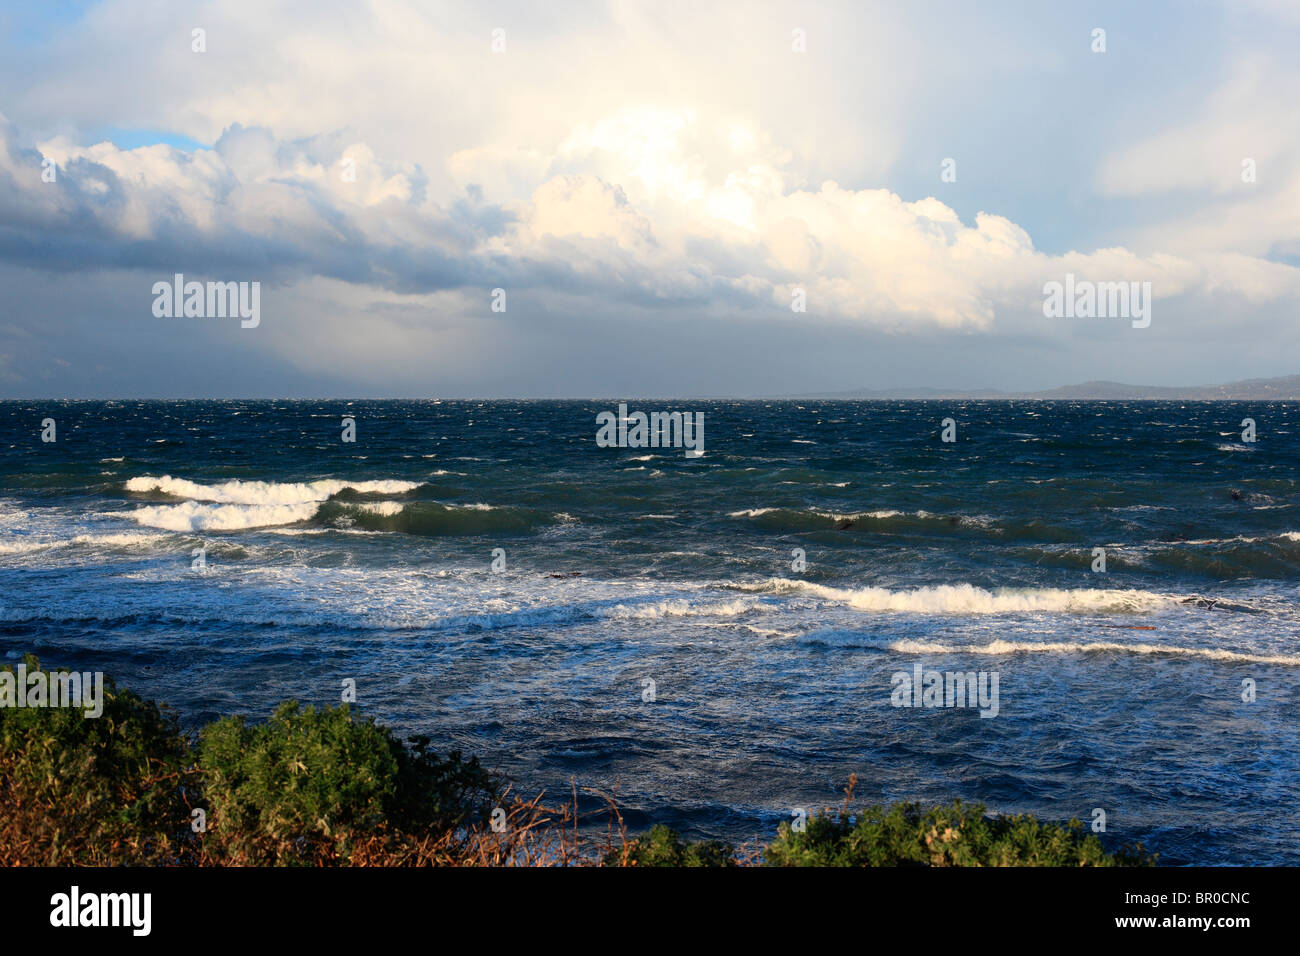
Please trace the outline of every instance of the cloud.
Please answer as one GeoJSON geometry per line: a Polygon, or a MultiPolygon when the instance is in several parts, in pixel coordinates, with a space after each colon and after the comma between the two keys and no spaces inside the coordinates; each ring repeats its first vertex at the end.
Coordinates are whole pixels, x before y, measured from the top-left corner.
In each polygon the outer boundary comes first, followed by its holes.
{"type": "MultiPolygon", "coordinates": [[[[1153,332],[1126,355],[1169,333],[1192,349],[1227,316],[1263,341],[1290,341],[1300,259],[1300,140],[1285,118],[1300,89],[1288,52],[1295,25],[1285,4],[1258,0],[1238,24],[1233,8],[1202,5],[1196,23],[1159,44],[1171,7],[1109,10],[1110,53],[1094,57],[1076,16],[1047,7],[1000,17],[956,2],[922,10],[867,3],[762,4],[743,17],[731,5],[596,3],[565,9],[381,0],[365,6],[280,0],[165,5],[143,0],[104,0],[33,47],[8,39],[0,71],[0,265],[10,277],[54,276],[88,296],[128,295],[114,321],[137,309],[131,289],[179,271],[197,278],[262,281],[267,287],[259,345],[309,375],[351,374],[349,360],[364,355],[378,383],[481,361],[514,371],[589,320],[631,338],[703,326],[770,343],[792,328],[824,343],[865,334],[960,350],[973,366],[1020,374],[1002,359],[1008,341],[1106,362],[1079,342],[1093,331],[1043,323],[1043,284],[1064,277],[1152,282],[1156,303],[1153,332]],[[115,146],[102,131],[126,129],[211,144],[201,149],[115,146]],[[492,288],[509,291],[509,315],[484,314],[492,288]],[[944,156],[958,156],[961,181],[943,184],[936,173],[944,156]],[[208,53],[190,52],[190,30],[207,29],[208,53]],[[1240,161],[1255,158],[1259,181],[1241,183],[1240,161]],[[42,158],[59,163],[57,183],[41,181],[42,158]],[[492,53],[491,30],[504,28],[509,52],[492,53]],[[807,54],[790,49],[794,27],[807,32],[807,54]],[[791,312],[796,291],[806,295],[807,312],[791,312]]],[[[613,367],[616,350],[584,327],[564,347],[613,367]]],[[[11,375],[34,353],[31,341],[3,343],[11,375]]],[[[1176,353],[1163,337],[1156,361],[1176,353]]],[[[1090,366],[1079,377],[1118,375],[1090,366]]]]}
{"type": "Polygon", "coordinates": [[[807,297],[807,319],[893,329],[992,329],[1000,315],[1031,312],[1043,283],[1067,271],[1101,281],[1151,281],[1158,297],[1215,293],[1257,302],[1296,291],[1296,269],[1237,254],[1204,259],[1108,249],[1052,257],[1037,252],[1026,230],[1002,216],[980,212],[970,225],[936,197],[908,201],[886,189],[848,189],[828,180],[815,189],[789,187],[799,180],[764,131],[740,123],[706,128],[694,114],[623,112],[570,134],[550,157],[532,157],[534,188],[526,200],[494,199],[470,183],[462,200],[448,207],[427,200],[424,173],[417,164],[381,159],[368,145],[337,133],[281,142],[267,129],[232,127],[211,148],[186,152],[162,145],[123,151],[107,142],[81,148],[60,139],[22,150],[10,125],[0,130],[0,172],[13,186],[0,201],[9,227],[0,243],[0,255],[57,269],[86,265],[156,268],[160,273],[235,270],[233,278],[285,282],[321,277],[411,294],[479,287],[550,289],[606,302],[699,308],[761,319],[789,311],[797,289],[807,297]],[[42,155],[60,163],[57,183],[40,180],[42,155]]]}
{"type": "Polygon", "coordinates": [[[1187,198],[1178,212],[1140,231],[1134,239],[1146,247],[1186,253],[1222,252],[1277,258],[1300,259],[1300,147],[1294,124],[1279,120],[1292,112],[1300,94],[1300,78],[1292,68],[1266,55],[1244,55],[1229,66],[1226,79],[1189,118],[1170,118],[1164,127],[1104,157],[1098,168],[1098,187],[1103,195],[1141,200],[1180,195],[1187,198]]]}

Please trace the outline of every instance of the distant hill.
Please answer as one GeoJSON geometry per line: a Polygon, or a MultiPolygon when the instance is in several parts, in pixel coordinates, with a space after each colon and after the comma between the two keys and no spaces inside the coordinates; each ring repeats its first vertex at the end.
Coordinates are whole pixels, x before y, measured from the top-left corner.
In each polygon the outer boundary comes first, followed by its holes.
{"type": "Polygon", "coordinates": [[[870,390],[864,389],[831,393],[819,393],[796,397],[839,399],[1026,399],[1035,400],[1275,400],[1300,401],[1300,374],[1280,377],[1246,380],[1218,385],[1184,386],[1157,386],[1135,385],[1106,381],[1094,381],[1035,392],[1003,392],[992,389],[950,390],[930,388],[870,390]]]}

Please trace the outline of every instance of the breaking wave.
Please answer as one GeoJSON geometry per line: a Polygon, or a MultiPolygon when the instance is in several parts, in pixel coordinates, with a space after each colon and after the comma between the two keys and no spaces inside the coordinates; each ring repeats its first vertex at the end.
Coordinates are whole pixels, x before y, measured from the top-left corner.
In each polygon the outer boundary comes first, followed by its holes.
{"type": "Polygon", "coordinates": [[[759,583],[731,585],[741,590],[775,594],[803,594],[846,605],[858,610],[874,612],[905,612],[919,614],[991,614],[1037,612],[1096,613],[1108,612],[1125,613],[1148,612],[1182,602],[1187,599],[1140,590],[1064,589],[1042,588],[1003,588],[988,590],[968,584],[922,587],[911,590],[894,590],[876,587],[848,589],[783,578],[773,578],[759,583]]]}
{"type": "Polygon", "coordinates": [[[1040,643],[997,640],[981,645],[962,646],[913,640],[899,640],[888,645],[890,650],[906,654],[981,654],[1002,655],[1025,652],[1063,653],[1068,654],[1080,653],[1113,652],[1148,655],[1177,655],[1224,661],[1300,666],[1300,656],[1254,654],[1214,648],[1203,648],[1147,644],[1129,644],[1113,642],[1046,642],[1040,643]]]}
{"type": "Polygon", "coordinates": [[[335,479],[324,479],[300,483],[290,483],[234,480],[211,485],[205,485],[181,478],[142,476],[129,479],[125,486],[128,492],[145,494],[154,493],[196,501],[255,506],[293,506],[313,502],[322,502],[346,490],[367,494],[391,495],[413,491],[420,483],[396,480],[351,481],[335,479]]]}
{"type": "Polygon", "coordinates": [[[457,505],[436,502],[386,499],[381,496],[406,495],[421,487],[421,483],[397,480],[355,480],[325,479],[296,483],[233,480],[214,484],[202,484],[182,478],[143,476],[127,480],[125,488],[130,493],[188,499],[180,502],[147,505],[130,512],[130,518],[142,526],[177,532],[220,531],[279,527],[310,522],[324,527],[399,532],[422,535],[522,532],[558,520],[548,513],[528,508],[501,507],[480,503],[457,505]]]}

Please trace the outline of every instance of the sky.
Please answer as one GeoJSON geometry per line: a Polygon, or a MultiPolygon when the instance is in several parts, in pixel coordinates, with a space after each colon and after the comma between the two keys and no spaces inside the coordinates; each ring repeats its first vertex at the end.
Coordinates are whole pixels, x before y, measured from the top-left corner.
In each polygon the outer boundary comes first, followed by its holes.
{"type": "Polygon", "coordinates": [[[1097,379],[1161,385],[1201,384],[1300,373],[1300,4],[1290,0],[1070,3],[535,2],[531,3],[299,0],[50,2],[0,5],[0,397],[751,397],[894,388],[1033,390],[1097,379]],[[1070,275],[1082,283],[1150,283],[1149,325],[1121,316],[1045,316],[1045,287],[1070,275]],[[159,316],[154,284],[185,281],[259,284],[257,325],[227,316],[159,316]]]}

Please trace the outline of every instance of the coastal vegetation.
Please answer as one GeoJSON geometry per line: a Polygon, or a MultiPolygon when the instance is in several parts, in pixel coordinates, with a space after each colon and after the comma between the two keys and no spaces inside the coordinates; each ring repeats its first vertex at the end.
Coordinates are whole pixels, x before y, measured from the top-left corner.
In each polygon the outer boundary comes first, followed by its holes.
{"type": "MultiPolygon", "coordinates": [[[[853,777],[839,807],[810,815],[800,828],[784,822],[770,843],[739,847],[715,840],[691,842],[663,824],[629,835],[614,799],[603,794],[605,827],[579,812],[577,792],[558,806],[516,795],[509,781],[456,751],[440,755],[426,738],[407,740],[345,706],[318,709],[286,701],[262,724],[225,716],[192,735],[181,732],[175,715],[106,679],[99,717],[69,707],[0,707],[0,865],[380,865],[593,865],[653,867],[818,866],[1140,866],[1156,862],[1139,847],[1108,849],[1076,820],[1061,825],[1023,816],[989,815],[983,805],[959,803],[927,809],[911,802],[853,810],[853,777]]],[[[24,658],[27,674],[41,672],[37,659],[24,658]]]]}

